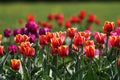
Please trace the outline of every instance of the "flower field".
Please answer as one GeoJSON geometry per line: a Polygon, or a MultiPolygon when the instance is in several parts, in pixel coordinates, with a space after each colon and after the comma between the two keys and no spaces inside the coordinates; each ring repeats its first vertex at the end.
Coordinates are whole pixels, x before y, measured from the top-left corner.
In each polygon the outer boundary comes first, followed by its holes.
{"type": "MultiPolygon", "coordinates": [[[[17,27],[4,27],[4,20],[2,24],[2,20],[0,25],[1,29],[0,40],[0,80],[120,80],[120,20],[119,18],[115,18],[110,20],[106,20],[102,17],[99,17],[97,14],[86,9],[79,10],[78,12],[73,12],[68,14],[68,15],[61,12],[55,10],[59,10],[59,6],[58,9],[54,10],[54,12],[47,12],[39,19],[40,15],[32,13],[28,11],[28,12],[27,16],[24,15],[25,19],[18,16],[17,21],[16,19],[16,24],[12,24],[13,22],[10,24],[15,26],[17,27]],[[44,18],[42,21],[42,17],[44,18]]],[[[5,10],[6,12],[7,10],[7,6],[5,10]]],[[[0,12],[1,16],[3,12],[0,12]]],[[[8,11],[9,13],[9,9],[8,7],[8,11]]],[[[120,16],[118,13],[118,17],[120,16]]],[[[12,16],[13,18],[14,20],[14,16],[12,16]]],[[[69,8],[68,11],[69,13],[69,8]]]]}

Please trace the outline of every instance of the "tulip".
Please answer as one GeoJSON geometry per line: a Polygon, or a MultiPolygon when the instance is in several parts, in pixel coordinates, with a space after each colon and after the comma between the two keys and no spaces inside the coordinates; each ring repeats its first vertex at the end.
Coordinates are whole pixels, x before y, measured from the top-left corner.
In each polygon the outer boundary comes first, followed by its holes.
{"type": "Polygon", "coordinates": [[[86,14],[86,11],[84,10],[82,11],[80,11],[78,16],[80,19],[84,19],[86,14]]]}
{"type": "Polygon", "coordinates": [[[39,38],[39,44],[42,46],[44,46],[48,44],[47,36],[45,35],[40,35],[39,38]]]}
{"type": "Polygon", "coordinates": [[[68,28],[67,31],[68,36],[71,38],[73,38],[75,35],[77,31],[77,28],[68,28]]]}
{"type": "Polygon", "coordinates": [[[96,17],[96,15],[94,14],[90,14],[88,17],[87,22],[90,23],[94,22],[96,17]]]}
{"type": "Polygon", "coordinates": [[[21,29],[14,29],[13,34],[15,37],[17,34],[21,34],[21,29]]]}
{"type": "Polygon", "coordinates": [[[4,47],[2,46],[0,46],[0,56],[2,56],[4,51],[4,47]]]}
{"type": "Polygon", "coordinates": [[[18,22],[20,25],[23,24],[23,20],[21,19],[19,19],[18,22]]]}
{"type": "Polygon", "coordinates": [[[50,46],[52,54],[57,54],[58,50],[56,47],[55,49],[52,45],[50,46]]]}
{"type": "Polygon", "coordinates": [[[2,35],[0,33],[0,42],[2,39],[2,35]]]}
{"type": "Polygon", "coordinates": [[[65,27],[68,28],[72,27],[71,22],[67,20],[65,23],[65,27]]]}
{"type": "Polygon", "coordinates": [[[77,21],[77,17],[75,16],[71,16],[70,19],[71,24],[72,23],[76,23],[77,21]]]}
{"type": "Polygon", "coordinates": [[[97,32],[95,33],[94,34],[94,38],[96,42],[100,44],[104,44],[106,39],[106,34],[97,32]]]}
{"type": "Polygon", "coordinates": [[[28,21],[25,26],[27,29],[28,27],[28,31],[32,33],[36,33],[36,31],[38,28],[38,26],[36,22],[32,21],[28,21]]]}
{"type": "Polygon", "coordinates": [[[35,43],[36,39],[36,36],[33,34],[29,34],[28,36],[30,37],[30,41],[31,43],[35,43]]]}
{"type": "Polygon", "coordinates": [[[106,21],[104,24],[103,28],[105,33],[110,34],[110,31],[111,33],[114,29],[114,22],[112,22],[106,21]]]}
{"type": "Polygon", "coordinates": [[[87,46],[94,45],[94,41],[92,40],[88,40],[86,41],[85,42],[86,47],[87,46]]]}
{"type": "Polygon", "coordinates": [[[53,20],[55,17],[56,16],[52,13],[51,12],[48,16],[48,20],[53,20]]]}
{"type": "Polygon", "coordinates": [[[17,51],[17,46],[13,44],[12,44],[8,46],[8,52],[12,55],[16,53],[17,51]]]}
{"type": "Polygon", "coordinates": [[[56,15],[55,18],[57,20],[63,20],[64,19],[64,15],[61,13],[60,13],[56,15]]]}
{"type": "Polygon", "coordinates": [[[78,51],[78,47],[73,44],[72,45],[72,50],[77,51],[78,51]]]}
{"type": "Polygon", "coordinates": [[[11,59],[11,66],[13,70],[18,71],[20,68],[21,63],[19,59],[11,59]]]}
{"type": "Polygon", "coordinates": [[[29,33],[28,28],[24,27],[26,28],[21,28],[21,33],[22,35],[25,34],[27,35],[29,33]]]}
{"type": "Polygon", "coordinates": [[[23,53],[25,56],[29,57],[33,57],[35,54],[35,49],[32,47],[26,47],[23,53]]]}
{"type": "Polygon", "coordinates": [[[22,42],[30,41],[28,40],[30,39],[27,35],[23,35],[19,34],[15,36],[14,41],[19,44],[22,42]]]}
{"type": "Polygon", "coordinates": [[[120,58],[118,58],[118,67],[120,67],[120,58]]]}
{"type": "Polygon", "coordinates": [[[95,22],[97,25],[100,25],[100,20],[98,19],[96,19],[95,22]]]}
{"type": "Polygon", "coordinates": [[[89,58],[93,58],[95,55],[95,46],[86,46],[85,49],[86,56],[89,58]]]}
{"type": "Polygon", "coordinates": [[[61,26],[63,25],[63,20],[58,20],[58,25],[61,26]]]}
{"type": "Polygon", "coordinates": [[[119,35],[120,37],[120,27],[117,27],[115,30],[118,36],[119,35]]]}
{"type": "Polygon", "coordinates": [[[50,28],[52,28],[52,24],[51,24],[48,22],[42,22],[39,24],[43,27],[50,28]]]}
{"type": "Polygon", "coordinates": [[[53,38],[53,34],[50,32],[46,32],[47,41],[50,42],[51,38],[53,38]]]}
{"type": "Polygon", "coordinates": [[[62,40],[59,38],[52,38],[51,41],[51,45],[55,48],[57,48],[63,44],[62,40]]]}
{"type": "Polygon", "coordinates": [[[110,36],[109,38],[109,42],[112,47],[114,47],[116,43],[117,37],[118,36],[110,36]]]}
{"type": "Polygon", "coordinates": [[[28,14],[28,21],[34,21],[34,15],[32,14],[28,14]]]}
{"type": "Polygon", "coordinates": [[[60,45],[62,46],[58,47],[58,54],[61,58],[62,57],[68,56],[69,52],[69,47],[65,45],[60,45]]]}
{"type": "Polygon", "coordinates": [[[82,32],[78,32],[78,34],[85,37],[85,41],[86,40],[90,39],[91,35],[90,37],[91,33],[89,30],[86,30],[82,32]]]}
{"type": "Polygon", "coordinates": [[[9,29],[5,29],[4,32],[4,36],[8,38],[9,37],[12,35],[12,31],[9,29]]]}
{"type": "Polygon", "coordinates": [[[120,27],[120,19],[118,19],[116,23],[117,27],[120,27]]]}
{"type": "Polygon", "coordinates": [[[85,37],[80,35],[81,34],[76,34],[73,39],[74,45],[78,47],[79,47],[83,46],[85,41],[85,37]]]}
{"type": "Polygon", "coordinates": [[[49,32],[52,31],[48,28],[40,28],[39,31],[40,36],[41,35],[45,35],[47,33],[45,32],[49,32]]]}

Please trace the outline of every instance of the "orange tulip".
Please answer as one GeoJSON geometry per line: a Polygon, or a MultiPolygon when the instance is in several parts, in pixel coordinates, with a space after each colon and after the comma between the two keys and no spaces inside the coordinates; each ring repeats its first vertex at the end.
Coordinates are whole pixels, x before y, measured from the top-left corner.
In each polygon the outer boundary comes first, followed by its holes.
{"type": "Polygon", "coordinates": [[[53,34],[50,32],[46,32],[47,41],[50,42],[50,39],[53,38],[53,34]]]}
{"type": "Polygon", "coordinates": [[[55,48],[57,48],[63,44],[62,40],[59,38],[52,38],[51,41],[51,45],[55,48]]]}
{"type": "Polygon", "coordinates": [[[48,44],[48,40],[46,35],[43,35],[39,36],[39,44],[42,46],[44,46],[48,44]]]}
{"type": "Polygon", "coordinates": [[[35,49],[32,47],[26,47],[24,52],[22,53],[26,56],[29,57],[33,57],[35,54],[35,49]]]}
{"type": "Polygon", "coordinates": [[[111,34],[109,33],[114,30],[114,22],[105,21],[103,28],[105,33],[111,34]]]}
{"type": "Polygon", "coordinates": [[[58,50],[59,49],[55,48],[51,45],[51,50],[52,54],[56,54],[58,50]]]}
{"type": "Polygon", "coordinates": [[[94,41],[92,40],[87,40],[85,43],[86,46],[94,45],[94,41]]]}
{"type": "Polygon", "coordinates": [[[23,35],[19,34],[15,36],[14,41],[19,44],[23,42],[29,41],[30,39],[27,35],[23,35]]]}
{"type": "Polygon", "coordinates": [[[76,34],[73,39],[75,46],[79,47],[83,46],[85,41],[85,37],[80,35],[81,34],[76,34]]]}
{"type": "Polygon", "coordinates": [[[118,59],[118,65],[120,68],[120,56],[118,59]]]}
{"type": "Polygon", "coordinates": [[[86,46],[85,48],[86,56],[89,58],[93,58],[95,55],[95,46],[86,46]]]}
{"type": "Polygon", "coordinates": [[[3,55],[4,47],[2,46],[0,46],[0,56],[3,55]]]}
{"type": "Polygon", "coordinates": [[[77,28],[68,28],[67,31],[69,37],[72,38],[74,37],[77,31],[77,28]]]}
{"type": "Polygon", "coordinates": [[[2,35],[0,33],[0,42],[2,39],[2,35]]]}
{"type": "Polygon", "coordinates": [[[62,57],[68,56],[69,52],[69,47],[65,45],[61,45],[63,46],[58,47],[58,54],[61,58],[62,57]]]}
{"type": "Polygon", "coordinates": [[[109,39],[109,41],[112,47],[115,46],[117,38],[117,36],[110,36],[109,39]]]}
{"type": "Polygon", "coordinates": [[[18,71],[20,68],[21,63],[19,59],[12,59],[11,62],[11,66],[13,70],[18,71]]]}

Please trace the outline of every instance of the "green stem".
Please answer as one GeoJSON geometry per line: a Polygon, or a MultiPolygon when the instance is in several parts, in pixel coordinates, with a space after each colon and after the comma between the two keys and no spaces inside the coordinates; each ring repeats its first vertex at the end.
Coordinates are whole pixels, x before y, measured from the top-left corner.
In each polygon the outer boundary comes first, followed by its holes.
{"type": "Polygon", "coordinates": [[[64,59],[63,57],[63,72],[64,70],[63,80],[65,80],[65,69],[66,71],[65,67],[66,69],[64,59]]]}
{"type": "Polygon", "coordinates": [[[107,33],[106,38],[106,54],[108,58],[108,41],[109,35],[107,33]]]}

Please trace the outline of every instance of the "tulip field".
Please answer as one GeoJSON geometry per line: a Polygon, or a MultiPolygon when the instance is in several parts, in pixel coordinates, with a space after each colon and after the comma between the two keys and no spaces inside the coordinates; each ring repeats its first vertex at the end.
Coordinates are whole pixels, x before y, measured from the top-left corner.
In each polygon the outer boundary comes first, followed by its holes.
{"type": "Polygon", "coordinates": [[[106,3],[106,4],[102,3],[78,3],[74,4],[69,3],[65,5],[61,3],[57,4],[58,3],[45,3],[47,4],[45,7],[44,3],[38,3],[34,4],[30,3],[29,5],[24,3],[21,9],[20,3],[15,4],[5,4],[0,5],[0,35],[0,80],[120,80],[120,19],[119,4],[115,1],[112,6],[107,6],[111,4],[106,3]],[[102,10],[104,7],[106,10],[102,10]],[[87,6],[82,5],[87,4],[87,6]],[[38,8],[40,4],[40,9],[38,8]],[[113,9],[115,11],[110,11],[113,9]],[[81,4],[81,9],[80,6],[79,4],[81,4]],[[43,10],[42,5],[44,8],[43,10]]]}

